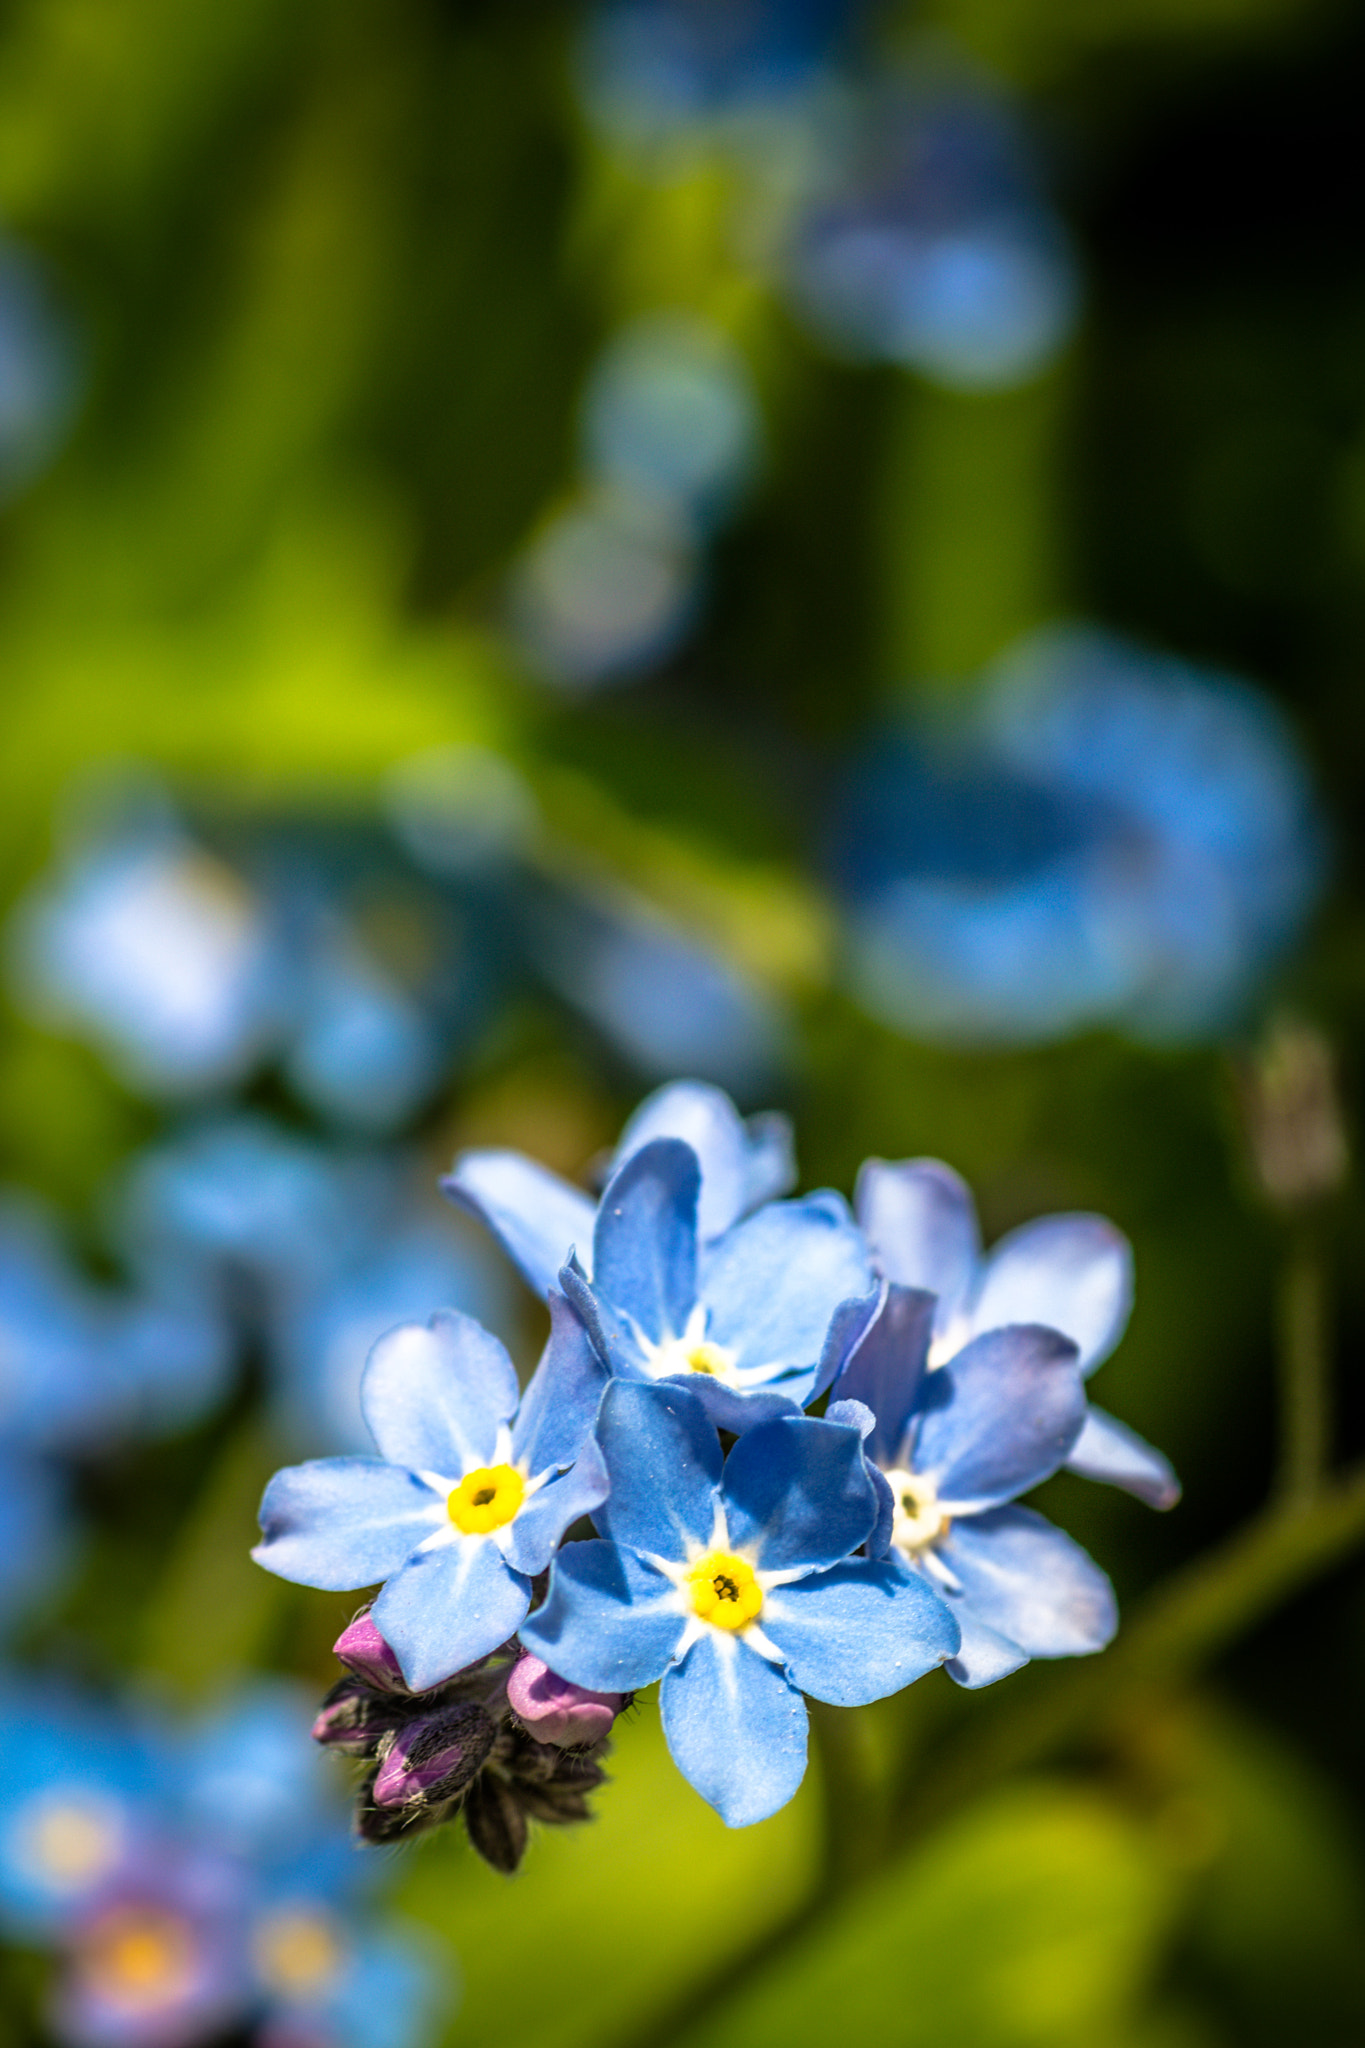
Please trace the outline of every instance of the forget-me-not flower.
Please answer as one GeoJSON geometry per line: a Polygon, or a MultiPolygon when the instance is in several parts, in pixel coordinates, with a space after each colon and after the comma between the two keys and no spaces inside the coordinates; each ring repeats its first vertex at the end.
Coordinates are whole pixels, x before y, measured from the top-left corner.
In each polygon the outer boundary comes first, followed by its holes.
{"type": "Polygon", "coordinates": [[[1078,1437],[1086,1409],[1075,1344],[1055,1330],[1027,1323],[991,1328],[971,1339],[937,1371],[928,1362],[935,1301],[927,1292],[891,1285],[881,1311],[835,1384],[836,1402],[858,1402],[876,1418],[867,1436],[867,1457],[876,1471],[881,1513],[868,1550],[897,1556],[942,1595],[959,1623],[962,1645],[946,1667],[958,1683],[972,1688],[992,1682],[1032,1658],[1084,1654],[1105,1647],[1118,1620],[1109,1581],[1072,1539],[1014,1500],[1060,1468],[1078,1437]]]}
{"type": "Polygon", "coordinates": [[[926,1583],[895,1565],[850,1556],[873,1533],[878,1503],[857,1427],[797,1416],[759,1424],[725,1458],[706,1410],[685,1388],[615,1381],[604,1396],[598,1433],[611,1481],[610,1496],[594,1515],[607,1540],[567,1544],[555,1560],[547,1603],[520,1629],[523,1644],[562,1677],[587,1688],[628,1691],[662,1678],[661,1713],[670,1752],[683,1774],[732,1827],[763,1820],[793,1797],[805,1770],[807,1718],[802,1693],[839,1705],[863,1704],[901,1689],[958,1651],[957,1625],[926,1583]]]}
{"type": "Polygon", "coordinates": [[[543,1571],[569,1524],[603,1499],[607,1481],[591,1430],[606,1374],[574,1312],[562,1298],[551,1297],[551,1339],[523,1399],[505,1347],[470,1318],[450,1310],[391,1332],[374,1347],[361,1383],[361,1407],[381,1457],[318,1459],[274,1476],[263,1498],[257,1561],[281,1576],[314,1587],[342,1591],[384,1582],[372,1614],[412,1690],[425,1690],[489,1654],[515,1633],[528,1610],[533,1575],[543,1571]]]}
{"type": "MultiPolygon", "coordinates": [[[[861,1170],[855,1194],[855,1209],[879,1269],[891,1281],[935,1295],[929,1365],[949,1362],[971,1339],[1010,1324],[1041,1324],[1060,1332],[1077,1346],[1079,1371],[1087,1378],[1114,1350],[1128,1321],[1133,1291],[1131,1246],[1113,1224],[1094,1214],[1065,1214],[1036,1219],[1010,1232],[984,1255],[973,1196],[959,1175],[940,1161],[925,1159],[893,1163],[869,1159],[861,1170]]],[[[1124,1424],[1092,1405],[1064,1463],[1082,1476],[1120,1486],[1158,1509],[1171,1508],[1180,1498],[1180,1486],[1167,1459],[1124,1424]]]]}

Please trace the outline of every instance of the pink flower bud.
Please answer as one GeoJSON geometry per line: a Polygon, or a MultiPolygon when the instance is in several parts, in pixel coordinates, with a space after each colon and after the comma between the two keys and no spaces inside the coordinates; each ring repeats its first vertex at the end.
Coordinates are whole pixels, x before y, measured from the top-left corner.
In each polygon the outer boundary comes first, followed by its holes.
{"type": "Polygon", "coordinates": [[[622,1693],[592,1691],[563,1680],[534,1655],[524,1652],[508,1677],[507,1698],[512,1709],[537,1741],[567,1748],[595,1743],[606,1736],[626,1700],[622,1693]]]}
{"type": "Polygon", "coordinates": [[[384,1690],[408,1691],[397,1659],[367,1612],[351,1623],[333,1645],[334,1654],[359,1677],[384,1690]]]}
{"type": "Polygon", "coordinates": [[[418,1717],[398,1732],[375,1778],[371,1794],[377,1806],[398,1806],[430,1799],[440,1801],[457,1796],[473,1780],[489,1754],[496,1732],[494,1723],[477,1704],[463,1704],[418,1717]]]}

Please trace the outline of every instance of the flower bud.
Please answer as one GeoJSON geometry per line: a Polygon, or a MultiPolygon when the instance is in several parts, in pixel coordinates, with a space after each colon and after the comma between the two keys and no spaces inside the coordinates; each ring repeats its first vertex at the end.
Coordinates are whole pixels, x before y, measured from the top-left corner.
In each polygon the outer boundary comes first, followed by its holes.
{"type": "Polygon", "coordinates": [[[339,1681],[324,1699],[311,1729],[312,1739],[325,1746],[335,1747],[349,1754],[364,1756],[373,1754],[381,1737],[397,1724],[402,1712],[401,1703],[390,1696],[378,1693],[356,1678],[348,1677],[339,1681]]]}
{"type": "Polygon", "coordinates": [[[1322,1033],[1304,1022],[1283,1018],[1274,1023],[1240,1073],[1240,1093],[1254,1170],[1262,1195],[1285,1212],[1302,1209],[1335,1193],[1348,1177],[1349,1159],[1331,1045],[1322,1033]]]}
{"type": "Polygon", "coordinates": [[[373,1622],[368,1611],[351,1623],[334,1644],[333,1652],[356,1676],[381,1689],[404,1692],[408,1690],[397,1658],[373,1622]]]}
{"type": "Polygon", "coordinates": [[[507,1679],[507,1698],[514,1712],[537,1742],[567,1747],[592,1744],[604,1739],[624,1704],[623,1693],[591,1691],[561,1679],[533,1654],[523,1653],[507,1679]]]}
{"type": "Polygon", "coordinates": [[[493,1744],[496,1733],[495,1723],[477,1704],[460,1704],[416,1717],[399,1730],[381,1764],[372,1788],[372,1798],[378,1806],[394,1807],[416,1802],[424,1805],[441,1803],[458,1796],[479,1772],[493,1744]]]}

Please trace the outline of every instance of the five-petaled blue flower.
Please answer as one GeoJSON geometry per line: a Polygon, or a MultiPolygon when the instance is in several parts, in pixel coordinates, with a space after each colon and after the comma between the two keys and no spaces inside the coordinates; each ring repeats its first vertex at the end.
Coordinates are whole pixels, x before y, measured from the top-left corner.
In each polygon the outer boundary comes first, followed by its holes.
{"type": "Polygon", "coordinates": [[[807,1718],[801,1693],[839,1705],[861,1705],[899,1690],[957,1652],[957,1625],[926,1583],[893,1563],[850,1556],[873,1531],[878,1506],[857,1427],[797,1416],[760,1423],[723,1460],[718,1438],[702,1404],[683,1388],[614,1381],[604,1396],[598,1427],[612,1490],[594,1517],[608,1540],[571,1543],[556,1557],[547,1603],[521,1628],[521,1641],[563,1678],[597,1690],[632,1690],[662,1677],[661,1712],[669,1748],[681,1772],[732,1826],[770,1816],[793,1796],[805,1771],[807,1718]]]}
{"type": "MultiPolygon", "coordinates": [[[[973,1197],[954,1170],[931,1158],[889,1164],[876,1158],[863,1164],[855,1195],[856,1211],[878,1267],[890,1281],[935,1294],[930,1366],[946,1363],[975,1336],[1013,1324],[1043,1324],[1070,1338],[1077,1348],[1079,1369],[1086,1378],[1108,1357],[1122,1336],[1132,1306],[1132,1253],[1124,1236],[1104,1218],[1086,1213],[1037,1218],[1004,1236],[984,1257],[973,1197]]],[[[1167,1459],[1133,1431],[1092,1405],[1064,1463],[1080,1475],[1121,1487],[1159,1509],[1171,1508],[1180,1498],[1180,1485],[1167,1459]]]]}
{"type": "Polygon", "coordinates": [[[471,1319],[452,1310],[390,1332],[374,1346],[362,1380],[361,1408],[382,1457],[323,1459],[283,1470],[269,1482],[260,1511],[264,1539],[252,1555],[279,1576],[328,1590],[355,1589],[384,1581],[372,1614],[412,1690],[425,1690],[494,1651],[517,1631],[529,1607],[532,1577],[544,1569],[569,1524],[604,1499],[607,1479],[591,1429],[607,1376],[571,1306],[553,1295],[551,1339],[520,1406],[516,1373],[502,1344],[471,1319]]]}
{"type": "Polygon", "coordinates": [[[990,1329],[974,1337],[941,1369],[928,1365],[935,1299],[923,1291],[891,1285],[883,1308],[834,1386],[838,1402],[861,1403],[874,1417],[866,1445],[882,1504],[878,1525],[868,1545],[871,1556],[890,1554],[941,1593],[961,1627],[961,1649],[946,1665],[951,1676],[969,1689],[989,1684],[1033,1658],[1085,1654],[1106,1646],[1118,1622],[1110,1583],[1079,1545],[1035,1512],[1009,1503],[1060,1468],[1084,1425],[1085,1403],[1075,1344],[1052,1329],[1030,1324],[990,1329]]]}

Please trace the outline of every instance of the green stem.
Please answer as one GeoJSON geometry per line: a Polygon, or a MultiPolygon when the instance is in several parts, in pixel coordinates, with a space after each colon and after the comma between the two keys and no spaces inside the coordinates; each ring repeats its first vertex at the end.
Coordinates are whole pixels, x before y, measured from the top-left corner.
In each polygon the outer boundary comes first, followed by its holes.
{"type": "Polygon", "coordinates": [[[1301,1505],[1315,1498],[1327,1468],[1330,1445],[1330,1374],[1326,1270],[1318,1232],[1311,1223],[1303,1223],[1292,1238],[1281,1283],[1279,1316],[1280,1452],[1276,1489],[1280,1501],[1301,1505]]]}

